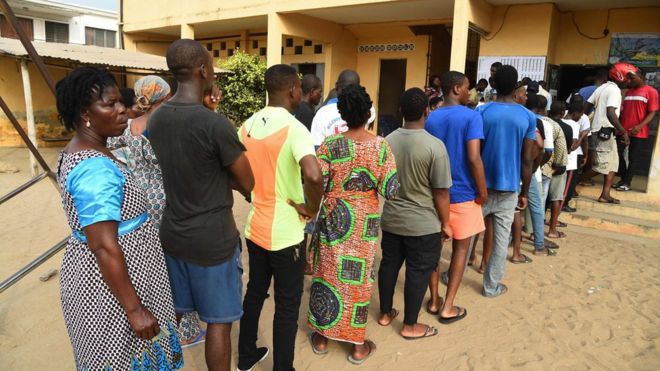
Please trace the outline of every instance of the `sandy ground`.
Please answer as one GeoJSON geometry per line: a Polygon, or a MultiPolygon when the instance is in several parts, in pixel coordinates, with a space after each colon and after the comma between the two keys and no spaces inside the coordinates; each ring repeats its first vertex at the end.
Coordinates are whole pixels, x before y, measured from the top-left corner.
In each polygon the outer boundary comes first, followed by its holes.
{"type": "MultiPolygon", "coordinates": [[[[660,272],[656,264],[660,259],[660,242],[634,238],[616,239],[615,235],[569,227],[567,239],[561,243],[558,257],[534,258],[532,265],[508,265],[504,282],[509,285],[509,293],[499,298],[489,299],[480,296],[481,276],[472,268],[467,269],[456,304],[467,307],[469,313],[465,320],[444,326],[423,311],[419,322],[434,324],[441,331],[438,337],[411,342],[397,335],[402,325],[399,317],[391,327],[379,327],[375,320],[378,309],[378,294],[374,292],[367,335],[378,344],[378,351],[360,368],[364,370],[450,370],[455,369],[594,370],[660,370],[660,272]]],[[[52,268],[59,268],[62,256],[61,252],[0,296],[0,370],[74,370],[70,345],[65,330],[60,309],[58,279],[40,282],[37,277],[52,268]]],[[[0,279],[4,279],[67,235],[67,228],[58,193],[48,180],[43,180],[38,185],[0,206],[0,279]]],[[[350,370],[356,367],[346,362],[349,346],[333,343],[327,356],[314,356],[305,337],[308,332],[304,320],[308,298],[307,289],[301,305],[295,364],[298,370],[350,370]]],[[[29,179],[26,150],[0,149],[0,160],[22,170],[14,174],[0,173],[0,194],[29,179]]],[[[272,346],[273,299],[266,301],[261,322],[260,345],[272,346]]],[[[205,370],[203,346],[185,351],[185,370],[205,370]]],[[[239,227],[243,225],[248,206],[238,197],[234,211],[239,227]]],[[[402,290],[403,278],[401,274],[394,305],[402,310],[402,290]]],[[[254,370],[268,370],[272,368],[271,356],[254,370]]],[[[47,160],[54,164],[57,150],[45,150],[47,160]]],[[[443,254],[445,269],[450,251],[445,247],[443,254]]],[[[237,325],[233,332],[234,354],[238,333],[237,325]]],[[[528,252],[532,246],[525,243],[522,248],[528,252]]],[[[244,253],[243,259],[247,268],[247,257],[244,253]]]]}

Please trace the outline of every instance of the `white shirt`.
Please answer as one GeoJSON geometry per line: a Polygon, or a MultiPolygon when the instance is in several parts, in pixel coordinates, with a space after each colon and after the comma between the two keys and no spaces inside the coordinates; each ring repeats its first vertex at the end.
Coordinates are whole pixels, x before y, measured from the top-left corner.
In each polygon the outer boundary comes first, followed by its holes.
{"type": "MultiPolygon", "coordinates": [[[[577,123],[579,126],[579,132],[582,133],[582,132],[587,131],[589,136],[591,135],[590,128],[590,123],[589,119],[587,115],[583,114],[577,123]]],[[[579,146],[576,150],[577,155],[583,155],[583,151],[581,146],[579,146]]],[[[587,138],[584,139],[587,140],[587,138]]]]}
{"type": "Polygon", "coordinates": [[[539,84],[539,89],[538,94],[544,96],[547,100],[546,111],[549,111],[552,103],[552,95],[541,86],[539,84]]]}
{"type": "MultiPolygon", "coordinates": [[[[347,131],[348,127],[346,123],[342,118],[338,110],[336,101],[331,101],[331,102],[320,108],[314,116],[311,127],[311,132],[315,147],[322,144],[326,137],[339,134],[347,131]]],[[[376,113],[374,108],[372,105],[370,112],[371,114],[367,123],[368,124],[372,123],[376,117],[376,113]]]]}
{"type": "Polygon", "coordinates": [[[603,127],[613,127],[608,118],[607,117],[607,107],[614,107],[616,115],[619,116],[619,113],[622,101],[621,90],[614,82],[608,81],[597,88],[587,101],[595,106],[593,119],[591,127],[591,132],[597,132],[603,127]]]}
{"type": "MultiPolygon", "coordinates": [[[[576,170],[578,167],[577,159],[578,161],[578,151],[571,151],[568,155],[568,161],[566,169],[567,171],[576,170]]],[[[572,139],[576,141],[579,137],[580,128],[579,123],[571,119],[563,119],[562,121],[567,124],[571,126],[573,134],[572,139]]],[[[573,140],[570,144],[572,145],[573,140]]],[[[567,149],[570,151],[570,148],[567,149]]]]}

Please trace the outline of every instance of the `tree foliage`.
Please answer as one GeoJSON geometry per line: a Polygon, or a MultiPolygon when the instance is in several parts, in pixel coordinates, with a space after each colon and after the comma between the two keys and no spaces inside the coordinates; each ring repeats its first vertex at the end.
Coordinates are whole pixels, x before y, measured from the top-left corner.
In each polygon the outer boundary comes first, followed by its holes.
{"type": "Polygon", "coordinates": [[[267,67],[266,62],[260,59],[258,56],[246,53],[243,51],[238,51],[227,59],[219,62],[219,67],[233,72],[233,74],[222,74],[219,79],[219,86],[222,91],[223,99],[218,110],[226,116],[238,127],[255,112],[263,108],[266,103],[265,74],[267,67]]]}

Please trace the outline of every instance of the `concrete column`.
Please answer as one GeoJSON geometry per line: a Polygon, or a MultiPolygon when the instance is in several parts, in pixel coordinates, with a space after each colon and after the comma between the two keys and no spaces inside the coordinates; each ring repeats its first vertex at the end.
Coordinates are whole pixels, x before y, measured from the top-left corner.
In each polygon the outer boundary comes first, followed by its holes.
{"type": "Polygon", "coordinates": [[[267,39],[267,64],[269,67],[276,64],[280,64],[282,60],[281,49],[282,51],[283,22],[280,15],[276,13],[269,13],[268,16],[267,39]]]}
{"type": "MultiPolygon", "coordinates": [[[[25,103],[28,134],[30,140],[37,148],[36,129],[33,110],[31,87],[29,72],[26,60],[22,59],[20,63],[23,85],[25,103]]],[[[39,171],[39,167],[34,155],[30,152],[29,156],[31,173],[34,177],[39,171]]]]}
{"type": "Polygon", "coordinates": [[[194,25],[190,24],[181,24],[181,34],[180,38],[183,39],[190,39],[194,40],[195,38],[195,34],[194,25]]]}
{"type": "Polygon", "coordinates": [[[242,30],[240,33],[240,50],[241,50],[247,53],[249,49],[248,40],[248,31],[246,30],[242,30]]]}
{"type": "Polygon", "coordinates": [[[461,72],[465,72],[465,67],[468,45],[469,17],[470,7],[469,0],[455,0],[454,5],[454,11],[452,35],[452,40],[450,64],[450,70],[461,72]]]}
{"type": "Polygon", "coordinates": [[[660,193],[660,137],[657,137],[652,156],[652,160],[648,177],[647,191],[646,189],[647,194],[657,198],[660,193]]]}

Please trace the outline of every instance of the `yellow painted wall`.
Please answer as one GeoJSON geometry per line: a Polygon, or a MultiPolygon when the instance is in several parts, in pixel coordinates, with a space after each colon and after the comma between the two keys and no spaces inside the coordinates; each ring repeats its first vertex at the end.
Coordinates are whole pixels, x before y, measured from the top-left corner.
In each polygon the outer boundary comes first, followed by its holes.
{"type": "MultiPolygon", "coordinates": [[[[617,32],[651,32],[660,33],[660,8],[631,8],[629,9],[611,9],[608,29],[610,33],[607,37],[597,40],[592,40],[579,35],[571,20],[571,14],[560,14],[555,56],[553,64],[607,64],[611,40],[611,34],[617,32]]],[[[575,19],[582,32],[592,37],[601,36],[607,20],[607,10],[593,10],[589,11],[576,12],[575,19]]]]}
{"type": "Polygon", "coordinates": [[[538,4],[534,5],[511,6],[504,20],[506,5],[493,8],[491,28],[493,33],[498,30],[503,21],[505,22],[499,33],[491,41],[481,38],[480,51],[480,56],[542,56],[547,55],[549,47],[549,37],[551,30],[552,16],[554,8],[553,4],[538,4]]]}
{"type": "MultiPolygon", "coordinates": [[[[33,107],[38,139],[43,135],[58,136],[63,128],[59,122],[55,104],[55,98],[33,64],[28,64],[32,94],[33,107]]],[[[27,133],[27,128],[22,76],[18,60],[8,57],[0,57],[0,94],[27,133]]],[[[0,110],[0,146],[22,146],[22,141],[18,134],[4,113],[0,110]]],[[[66,70],[48,67],[50,72],[56,82],[65,76],[66,70]]],[[[41,147],[47,144],[39,139],[38,143],[41,147]]]]}

